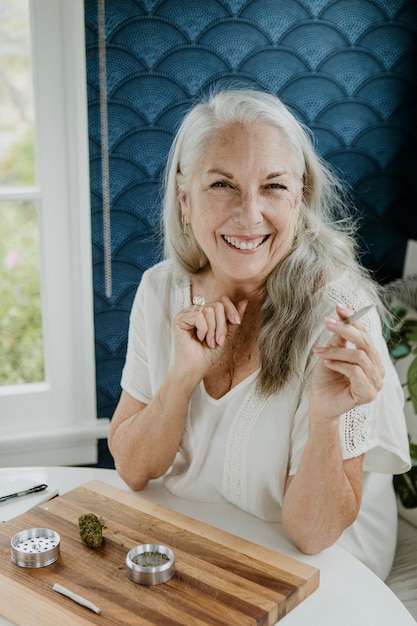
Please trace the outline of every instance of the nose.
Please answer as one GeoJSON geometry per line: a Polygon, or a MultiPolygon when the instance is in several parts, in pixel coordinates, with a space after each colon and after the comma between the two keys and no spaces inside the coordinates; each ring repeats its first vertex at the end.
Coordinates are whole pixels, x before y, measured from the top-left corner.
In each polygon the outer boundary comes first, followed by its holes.
{"type": "Polygon", "coordinates": [[[263,221],[263,217],[261,205],[261,201],[256,192],[250,192],[241,195],[239,203],[234,212],[234,220],[241,228],[252,228],[258,225],[263,221]]]}

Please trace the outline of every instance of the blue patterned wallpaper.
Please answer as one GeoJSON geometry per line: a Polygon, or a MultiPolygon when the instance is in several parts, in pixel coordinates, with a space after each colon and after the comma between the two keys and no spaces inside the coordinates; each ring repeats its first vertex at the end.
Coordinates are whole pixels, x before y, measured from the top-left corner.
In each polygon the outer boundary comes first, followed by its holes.
{"type": "Polygon", "coordinates": [[[382,282],[400,276],[407,238],[417,238],[416,75],[417,3],[400,0],[136,0],[105,0],[105,17],[113,290],[111,298],[105,296],[104,284],[97,0],[85,0],[93,251],[96,341],[98,412],[100,417],[112,415],[120,392],[119,381],[125,355],[129,312],[143,270],[157,261],[160,255],[157,228],[160,206],[159,188],[160,176],[173,135],[187,109],[198,95],[219,84],[260,88],[279,95],[300,120],[308,124],[313,131],[319,153],[337,169],[353,189],[357,206],[364,262],[382,282]]]}

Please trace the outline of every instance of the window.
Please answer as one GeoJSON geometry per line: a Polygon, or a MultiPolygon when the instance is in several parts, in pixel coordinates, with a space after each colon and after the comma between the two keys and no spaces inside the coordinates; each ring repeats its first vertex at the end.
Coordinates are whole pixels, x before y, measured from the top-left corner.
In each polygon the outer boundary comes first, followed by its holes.
{"type": "MultiPolygon", "coordinates": [[[[96,419],[89,193],[87,113],[85,69],[84,9],[82,0],[0,0],[0,8],[11,14],[21,12],[15,26],[24,33],[24,11],[30,26],[30,64],[23,58],[15,59],[16,67],[13,78],[24,84],[25,95],[29,102],[33,82],[33,107],[29,105],[21,119],[11,119],[13,111],[9,109],[11,130],[20,137],[19,149],[26,147],[27,160],[32,168],[24,177],[12,175],[3,168],[0,180],[0,260],[3,264],[2,270],[32,269],[29,290],[37,306],[31,308],[31,315],[35,310],[34,335],[28,343],[20,346],[17,358],[18,366],[9,366],[0,383],[0,465],[71,464],[91,463],[96,460],[96,439],[106,436],[108,421],[96,419]],[[31,140],[33,126],[35,140],[31,140]]],[[[17,318],[26,314],[22,305],[29,297],[17,298],[24,285],[16,270],[8,295],[17,318]]],[[[0,361],[10,362],[8,351],[12,334],[19,335],[19,325],[0,326],[0,361]]],[[[0,132],[0,168],[4,162],[0,132]]],[[[3,279],[0,289],[7,288],[3,279]]],[[[6,95],[2,88],[0,98],[6,95]]]]}
{"type": "Polygon", "coordinates": [[[30,42],[30,17],[28,0],[0,0],[0,99],[2,114],[0,122],[0,259],[0,322],[3,355],[0,361],[0,386],[37,382],[44,380],[44,364],[40,288],[38,202],[39,196],[36,186],[34,139],[34,113],[30,42]]]}

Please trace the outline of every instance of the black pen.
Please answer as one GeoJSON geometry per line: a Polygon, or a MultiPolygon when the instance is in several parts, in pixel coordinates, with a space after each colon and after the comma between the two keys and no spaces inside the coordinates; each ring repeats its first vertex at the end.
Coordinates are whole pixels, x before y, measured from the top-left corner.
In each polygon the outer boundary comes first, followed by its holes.
{"type": "Polygon", "coordinates": [[[41,491],[45,490],[48,486],[47,484],[41,484],[36,486],[35,486],[25,490],[3,496],[0,496],[0,502],[2,502],[6,501],[10,499],[16,498],[24,496],[41,491]]]}

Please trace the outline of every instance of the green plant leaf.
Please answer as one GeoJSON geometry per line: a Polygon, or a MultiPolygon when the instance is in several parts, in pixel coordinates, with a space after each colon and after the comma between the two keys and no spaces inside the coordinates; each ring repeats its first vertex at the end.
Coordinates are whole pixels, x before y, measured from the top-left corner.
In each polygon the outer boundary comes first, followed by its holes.
{"type": "Polygon", "coordinates": [[[407,307],[401,306],[394,306],[392,307],[391,307],[390,311],[395,319],[396,318],[402,319],[403,318],[407,315],[408,311],[407,307]]]}
{"type": "Polygon", "coordinates": [[[409,437],[409,442],[410,456],[413,463],[413,464],[417,464],[417,444],[412,442],[411,441],[409,437]]]}
{"type": "Polygon", "coordinates": [[[417,415],[417,357],[411,363],[408,369],[407,376],[407,383],[408,389],[413,406],[414,411],[417,415]]]}
{"type": "Polygon", "coordinates": [[[412,467],[409,472],[399,475],[395,475],[393,478],[394,489],[398,495],[403,506],[407,508],[417,508],[417,467],[412,467]]]}
{"type": "Polygon", "coordinates": [[[408,319],[404,321],[401,331],[402,336],[406,339],[407,342],[413,343],[417,343],[417,320],[413,319],[408,319]]]}
{"type": "Polygon", "coordinates": [[[396,344],[391,346],[390,350],[390,354],[393,359],[397,360],[405,357],[409,355],[411,350],[410,346],[409,345],[404,343],[399,343],[401,344],[396,344]]]}

